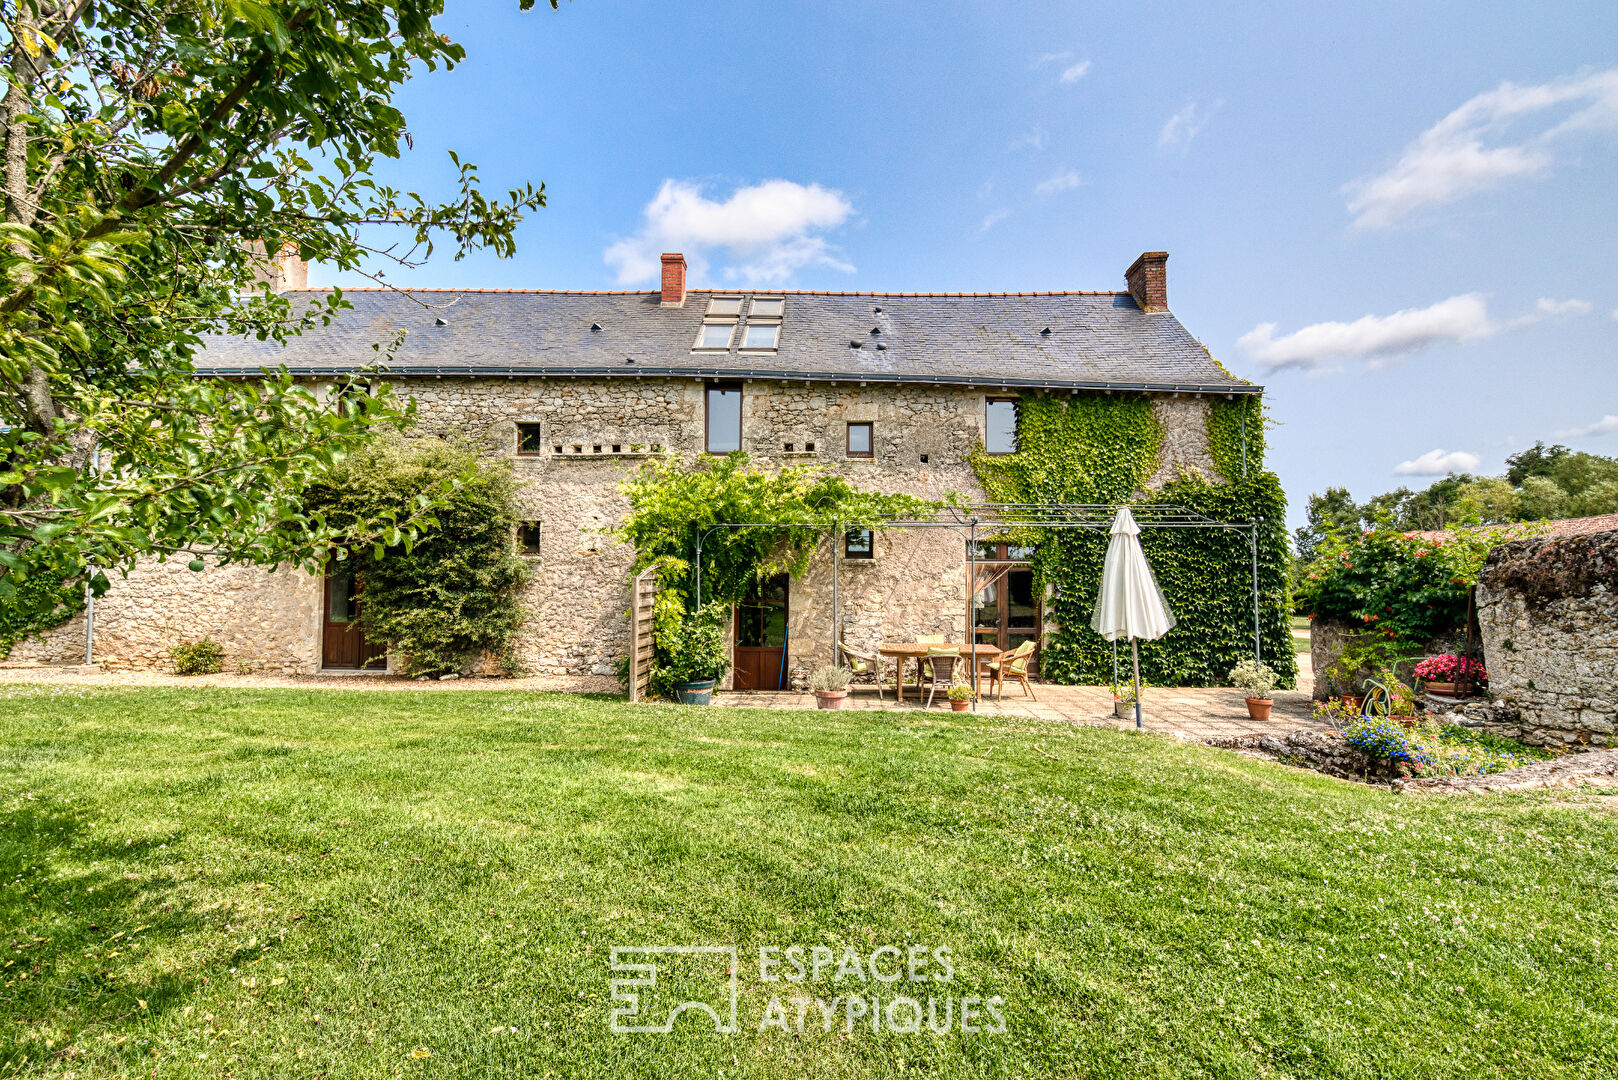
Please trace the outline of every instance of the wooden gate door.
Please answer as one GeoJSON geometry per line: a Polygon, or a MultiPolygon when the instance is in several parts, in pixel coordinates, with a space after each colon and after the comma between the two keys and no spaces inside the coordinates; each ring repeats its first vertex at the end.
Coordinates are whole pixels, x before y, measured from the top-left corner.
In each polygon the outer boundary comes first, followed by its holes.
{"type": "Polygon", "coordinates": [[[385,663],[385,651],[368,641],[356,621],[359,615],[356,580],[347,564],[339,564],[326,572],[324,586],[324,604],[322,666],[329,669],[358,669],[385,663]]]}
{"type": "Polygon", "coordinates": [[[789,577],[780,575],[754,585],[737,609],[733,685],[736,690],[775,690],[783,687],[788,609],[789,577]]]}

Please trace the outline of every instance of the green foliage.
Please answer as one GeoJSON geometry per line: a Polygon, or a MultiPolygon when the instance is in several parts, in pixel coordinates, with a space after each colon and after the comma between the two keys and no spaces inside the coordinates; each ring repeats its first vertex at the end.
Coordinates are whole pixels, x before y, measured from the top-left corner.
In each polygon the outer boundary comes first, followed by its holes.
{"type": "Polygon", "coordinates": [[[1264,459],[1266,444],[1265,434],[1266,412],[1262,396],[1248,395],[1232,399],[1216,398],[1211,401],[1208,429],[1210,449],[1216,468],[1226,480],[1239,480],[1259,468],[1264,459]]]}
{"type": "Polygon", "coordinates": [[[729,610],[727,605],[718,602],[704,605],[700,611],[687,613],[677,608],[657,613],[657,658],[652,671],[651,690],[659,696],[671,699],[678,684],[722,679],[730,664],[725,631],[729,610]]]}
{"type": "Polygon", "coordinates": [[[1455,725],[1442,725],[1430,720],[1407,727],[1396,718],[1384,716],[1366,716],[1344,728],[1344,741],[1373,756],[1385,758],[1402,766],[1402,771],[1419,776],[1437,776],[1493,774],[1551,758],[1549,753],[1497,736],[1486,736],[1455,725]]]}
{"type": "Polygon", "coordinates": [[[816,668],[809,677],[808,683],[810,691],[831,692],[839,692],[847,689],[852,679],[852,671],[846,667],[828,664],[816,668]]]}
{"type": "Polygon", "coordinates": [[[861,491],[841,477],[810,466],[788,466],[773,474],[751,467],[747,455],[736,453],[721,457],[702,455],[690,469],[673,456],[649,461],[626,478],[621,487],[631,503],[628,515],[611,533],[636,549],[631,573],[655,566],[669,602],[694,600],[694,560],[699,536],[702,542],[702,600],[736,604],[756,580],[782,573],[800,576],[832,521],[878,528],[887,516],[927,516],[945,503],[908,496],[861,491]],[[781,523],[771,528],[713,528],[720,523],[781,523]]]}
{"type": "Polygon", "coordinates": [[[1297,605],[1313,617],[1334,619],[1358,625],[1404,649],[1420,649],[1437,636],[1465,627],[1468,588],[1475,583],[1489,549],[1501,540],[1494,531],[1463,532],[1446,539],[1430,540],[1385,528],[1331,538],[1322,543],[1301,579],[1297,605]]]}
{"type": "MultiPolygon", "coordinates": [[[[1141,496],[1157,465],[1162,435],[1148,398],[1088,395],[1024,397],[1019,404],[1017,453],[1002,457],[975,451],[971,461],[991,501],[1182,506],[1217,521],[1244,523],[1258,518],[1260,625],[1267,660],[1287,687],[1296,679],[1296,658],[1289,645],[1284,494],[1275,475],[1262,470],[1262,406],[1251,399],[1215,403],[1209,424],[1219,470],[1238,477],[1222,484],[1189,474],[1141,496]],[[1240,479],[1240,423],[1247,416],[1248,476],[1240,479]]],[[[1178,624],[1164,639],[1139,644],[1143,678],[1162,686],[1219,684],[1238,661],[1253,656],[1252,556],[1246,531],[1210,529],[1144,529],[1140,541],[1178,624]]],[[[1041,674],[1056,682],[1102,684],[1111,682],[1113,647],[1089,629],[1107,543],[1107,534],[1077,530],[1021,530],[1017,540],[1037,546],[1032,565],[1039,580],[1057,588],[1046,604],[1047,622],[1060,624],[1043,649],[1041,674]]]]}
{"type": "Polygon", "coordinates": [[[9,597],[0,597],[0,659],[4,659],[18,642],[59,625],[85,607],[84,585],[65,579],[62,573],[34,575],[21,582],[9,597]]]}
{"type": "Polygon", "coordinates": [[[170,648],[170,658],[174,665],[176,674],[186,676],[216,674],[223,670],[223,649],[221,645],[209,638],[205,637],[194,642],[182,643],[170,648]]]}
{"type": "Polygon", "coordinates": [[[947,697],[951,702],[970,701],[973,696],[973,692],[970,686],[965,683],[957,683],[951,686],[947,692],[947,697]]]}
{"type": "Polygon", "coordinates": [[[301,511],[340,527],[354,521],[404,514],[436,502],[431,527],[412,543],[406,536],[391,544],[377,543],[350,553],[359,582],[360,620],[367,636],[401,655],[407,675],[436,675],[462,669],[486,656],[507,670],[520,666],[508,658],[523,614],[518,595],[530,572],[515,550],[515,482],[508,462],[487,459],[469,444],[395,438],[377,440],[342,462],[327,479],[305,492],[301,511]]]}
{"type": "Polygon", "coordinates": [[[456,191],[443,203],[375,181],[379,161],[399,157],[410,136],[393,97],[413,75],[458,64],[466,53],[432,23],[443,14],[443,0],[368,0],[142,4],[22,0],[0,20],[0,56],[10,96],[0,114],[0,139],[12,150],[0,164],[4,222],[0,228],[0,599],[31,575],[92,577],[92,589],[103,590],[107,573],[147,554],[187,553],[270,565],[291,560],[314,570],[339,546],[362,542],[415,521],[358,522],[344,535],[291,512],[296,493],[377,428],[404,423],[407,409],[385,392],[343,416],[280,373],[248,386],[196,379],[191,363],[210,333],[281,339],[334,317],[348,305],[338,291],[299,310],[259,280],[268,253],[292,252],[347,274],[379,273],[377,259],[416,266],[447,238],[456,257],[482,248],[507,257],[522,215],[545,204],[542,190],[526,184],[492,200],[481,191],[475,166],[452,157],[456,191]],[[91,445],[101,448],[101,470],[86,468],[91,445]],[[380,241],[377,229],[403,233],[380,241]]]}
{"type": "Polygon", "coordinates": [[[1249,658],[1241,661],[1230,671],[1229,676],[1232,685],[1247,692],[1248,696],[1258,699],[1268,699],[1279,682],[1277,675],[1267,664],[1249,658]]]}

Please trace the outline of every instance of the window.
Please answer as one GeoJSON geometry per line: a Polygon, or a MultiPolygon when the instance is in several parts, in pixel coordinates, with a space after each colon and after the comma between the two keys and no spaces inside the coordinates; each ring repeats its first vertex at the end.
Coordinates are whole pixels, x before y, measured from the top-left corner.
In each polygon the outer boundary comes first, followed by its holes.
{"type": "Polygon", "coordinates": [[[540,521],[526,521],[518,524],[518,549],[520,554],[528,556],[538,556],[541,552],[541,539],[542,533],[540,521]]]}
{"type": "Polygon", "coordinates": [[[849,422],[847,426],[847,456],[853,458],[874,458],[873,441],[873,424],[869,422],[849,422]]]}
{"type": "Polygon", "coordinates": [[[1016,451],[1016,424],[1017,416],[1015,399],[992,399],[987,399],[986,410],[985,449],[989,454],[1010,454],[1016,451]]]}
{"type": "Polygon", "coordinates": [[[969,555],[977,561],[1006,562],[1027,562],[1031,560],[1035,552],[1034,546],[1000,543],[989,541],[977,541],[975,549],[968,543],[969,555]]]}
{"type": "Polygon", "coordinates": [[[754,298],[750,310],[750,316],[755,319],[766,318],[774,318],[778,319],[783,316],[784,306],[784,298],[754,298]]]}
{"type": "Polygon", "coordinates": [[[518,423],[516,427],[517,451],[519,455],[537,455],[543,453],[545,448],[542,425],[538,423],[518,423]]]}
{"type": "Polygon", "coordinates": [[[747,327],[744,337],[743,348],[750,349],[776,349],[779,332],[779,324],[751,324],[747,327]]]}
{"type": "Polygon", "coordinates": [[[726,454],[741,450],[741,425],[742,383],[710,383],[706,391],[706,451],[713,454],[726,454]]]}
{"type": "Polygon", "coordinates": [[[732,340],[735,322],[708,322],[703,325],[696,347],[703,349],[728,349],[732,340]]]}
{"type": "Polygon", "coordinates": [[[742,301],[741,297],[714,297],[710,300],[706,315],[713,316],[739,316],[741,309],[742,301]]]}
{"type": "Polygon", "coordinates": [[[870,560],[874,558],[874,541],[872,529],[855,529],[848,531],[845,535],[845,544],[844,557],[849,560],[870,560]]]}

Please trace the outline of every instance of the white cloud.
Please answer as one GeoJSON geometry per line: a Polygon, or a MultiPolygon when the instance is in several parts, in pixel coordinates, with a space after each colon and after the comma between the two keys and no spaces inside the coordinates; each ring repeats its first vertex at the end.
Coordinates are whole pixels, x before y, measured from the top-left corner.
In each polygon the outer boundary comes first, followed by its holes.
{"type": "Polygon", "coordinates": [[[1554,438],[1583,438],[1595,436],[1618,435],[1618,415],[1608,413],[1592,424],[1583,427],[1566,429],[1556,432],[1554,438]]]}
{"type": "Polygon", "coordinates": [[[1059,82],[1064,85],[1073,85],[1087,73],[1091,66],[1091,61],[1084,60],[1064,68],[1059,77],[1059,82]]]}
{"type": "Polygon", "coordinates": [[[1358,228],[1384,228],[1421,206],[1447,204],[1510,179],[1544,174],[1553,163],[1555,142],[1577,132],[1618,130],[1618,68],[1607,72],[1532,86],[1520,86],[1507,82],[1464,103],[1408,145],[1398,162],[1382,174],[1344,186],[1358,228]],[[1486,145],[1491,136],[1502,141],[1486,145]]]}
{"type": "Polygon", "coordinates": [[[662,251],[683,251],[691,266],[694,279],[707,277],[711,253],[724,252],[725,258],[719,273],[729,283],[783,284],[800,268],[819,264],[852,273],[854,268],[836,256],[834,248],[819,233],[844,223],[854,211],[843,193],[814,184],[805,185],[785,180],[770,180],[737,189],[721,202],[706,197],[700,184],[666,179],[644,210],[641,230],[606,247],[603,261],[616,269],[618,283],[625,286],[657,279],[662,251]]]}
{"type": "Polygon", "coordinates": [[[1388,358],[1446,341],[1467,341],[1490,336],[1504,328],[1489,318],[1484,297],[1477,293],[1458,295],[1422,309],[1406,309],[1387,316],[1367,315],[1352,322],[1324,322],[1307,326],[1291,334],[1275,337],[1276,323],[1262,323],[1238,339],[1237,345],[1270,371],[1288,368],[1315,369],[1332,360],[1356,357],[1388,358]]]}
{"type": "Polygon", "coordinates": [[[1009,150],[1017,151],[1026,149],[1036,151],[1043,150],[1045,143],[1045,137],[1043,131],[1037,127],[1013,138],[1009,144],[1009,150]]]}
{"type": "Polygon", "coordinates": [[[1548,298],[1541,298],[1536,302],[1538,311],[1548,316],[1571,315],[1583,315],[1591,312],[1593,306],[1590,302],[1578,299],[1570,299],[1560,301],[1548,298]]]}
{"type": "Polygon", "coordinates": [[[1160,149],[1183,154],[1187,152],[1193,139],[1203,130],[1212,114],[1222,103],[1217,101],[1205,106],[1193,100],[1167,119],[1159,133],[1158,144],[1160,149]]]}
{"type": "Polygon", "coordinates": [[[1034,188],[1034,195],[1046,197],[1076,188],[1081,185],[1082,179],[1076,171],[1071,169],[1064,169],[1058,171],[1049,178],[1037,184],[1034,188]]]}
{"type": "Polygon", "coordinates": [[[1449,451],[1434,449],[1412,460],[1403,462],[1396,466],[1393,471],[1396,475],[1419,476],[1442,476],[1454,472],[1470,472],[1478,467],[1481,459],[1478,455],[1462,451],[1449,451]]]}
{"type": "Polygon", "coordinates": [[[1011,210],[1004,208],[997,208],[984,217],[979,228],[979,233],[988,231],[1010,216],[1011,210]]]}
{"type": "Polygon", "coordinates": [[[1066,61],[1072,57],[1072,50],[1061,50],[1036,55],[1030,66],[1035,69],[1057,62],[1066,61]]]}

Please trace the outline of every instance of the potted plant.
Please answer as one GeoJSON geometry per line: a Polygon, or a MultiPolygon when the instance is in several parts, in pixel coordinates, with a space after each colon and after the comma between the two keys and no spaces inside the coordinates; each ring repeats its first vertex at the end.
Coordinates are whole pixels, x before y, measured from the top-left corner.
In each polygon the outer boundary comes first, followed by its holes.
{"type": "Polygon", "coordinates": [[[1273,699],[1271,695],[1279,680],[1275,672],[1267,665],[1258,660],[1248,659],[1238,663],[1229,675],[1232,684],[1246,692],[1246,704],[1250,718],[1261,722],[1268,721],[1273,707],[1273,699]]]}
{"type": "Polygon", "coordinates": [[[971,688],[962,682],[949,687],[947,694],[952,710],[958,712],[965,711],[970,705],[973,695],[971,688]]]}
{"type": "Polygon", "coordinates": [[[686,617],[673,626],[659,631],[657,642],[659,662],[656,678],[661,685],[672,688],[680,704],[711,704],[712,689],[730,665],[723,626],[719,619],[700,615],[686,617]]]}
{"type": "Polygon", "coordinates": [[[834,710],[840,709],[848,694],[848,687],[852,678],[852,672],[849,668],[833,665],[823,665],[810,674],[809,686],[816,699],[817,708],[834,710]]]}
{"type": "Polygon", "coordinates": [[[1482,664],[1472,659],[1451,654],[1442,654],[1422,660],[1414,669],[1414,676],[1422,681],[1425,692],[1447,696],[1465,696],[1471,693],[1475,683],[1487,682],[1487,673],[1482,664]]]}
{"type": "MultiPolygon", "coordinates": [[[[1135,687],[1132,683],[1113,684],[1112,689],[1114,701],[1114,717],[1121,719],[1128,719],[1133,717],[1137,699],[1135,687]]],[[[1146,688],[1143,682],[1142,689],[1146,688]]]]}

